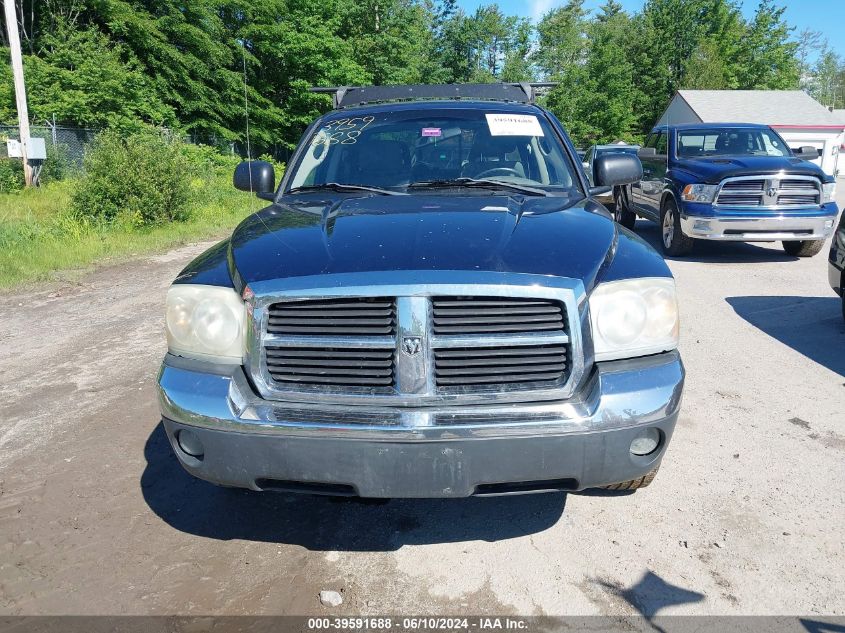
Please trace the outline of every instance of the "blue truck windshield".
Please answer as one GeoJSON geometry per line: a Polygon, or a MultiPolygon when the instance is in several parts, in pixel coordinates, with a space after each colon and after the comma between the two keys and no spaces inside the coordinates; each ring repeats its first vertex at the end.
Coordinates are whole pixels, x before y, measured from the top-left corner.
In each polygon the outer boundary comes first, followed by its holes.
{"type": "Polygon", "coordinates": [[[790,156],[790,151],[782,139],[769,129],[761,128],[721,128],[705,129],[683,130],[678,131],[676,152],[678,158],[688,158],[731,155],[782,156],[790,156]]]}
{"type": "Polygon", "coordinates": [[[579,191],[573,168],[562,145],[544,117],[533,114],[495,112],[479,110],[430,110],[377,112],[331,118],[311,135],[290,181],[289,189],[317,187],[333,183],[403,191],[424,183],[440,183],[462,179],[484,179],[561,193],[579,191]]]}

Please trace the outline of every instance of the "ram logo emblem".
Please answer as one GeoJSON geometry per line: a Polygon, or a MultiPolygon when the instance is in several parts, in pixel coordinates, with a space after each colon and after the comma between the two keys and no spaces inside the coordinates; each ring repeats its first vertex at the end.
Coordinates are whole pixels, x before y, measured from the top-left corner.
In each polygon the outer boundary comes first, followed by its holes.
{"type": "Polygon", "coordinates": [[[410,356],[413,356],[420,352],[422,348],[422,338],[418,336],[403,336],[401,348],[403,352],[410,356]]]}

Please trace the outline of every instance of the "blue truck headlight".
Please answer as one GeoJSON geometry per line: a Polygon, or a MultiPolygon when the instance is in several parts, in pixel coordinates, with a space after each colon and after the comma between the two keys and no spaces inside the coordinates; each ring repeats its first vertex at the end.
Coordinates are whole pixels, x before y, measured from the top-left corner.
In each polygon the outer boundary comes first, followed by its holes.
{"type": "Polygon", "coordinates": [[[245,307],[243,300],[233,289],[214,286],[187,284],[175,284],[168,290],[166,304],[166,316],[165,320],[168,348],[171,354],[223,363],[239,364],[243,363],[245,307]]]}
{"type": "Polygon", "coordinates": [[[598,285],[589,298],[591,321],[596,361],[603,361],[642,356],[671,350],[677,348],[679,333],[679,315],[674,280],[670,278],[643,278],[609,282],[598,285]]]}
{"type": "Polygon", "coordinates": [[[835,182],[831,183],[822,183],[822,198],[823,203],[833,202],[834,200],[836,189],[836,183],[835,182]]]}
{"type": "Polygon", "coordinates": [[[693,184],[687,184],[682,191],[682,196],[683,200],[691,202],[712,203],[719,189],[719,185],[693,184]]]}

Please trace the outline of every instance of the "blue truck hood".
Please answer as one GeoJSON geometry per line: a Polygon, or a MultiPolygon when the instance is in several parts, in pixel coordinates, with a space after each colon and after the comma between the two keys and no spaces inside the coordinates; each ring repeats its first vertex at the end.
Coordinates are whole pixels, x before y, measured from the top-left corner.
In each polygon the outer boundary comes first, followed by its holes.
{"type": "Polygon", "coordinates": [[[229,241],[230,268],[236,287],[259,281],[302,276],[358,272],[421,270],[512,272],[551,275],[581,279],[587,289],[592,288],[601,269],[612,259],[617,238],[614,221],[594,202],[584,199],[572,203],[567,198],[555,197],[521,199],[508,196],[481,196],[414,195],[337,198],[333,200],[299,199],[279,202],[241,222],[229,241]]]}
{"type": "Polygon", "coordinates": [[[739,156],[733,157],[724,156],[704,158],[680,159],[675,161],[673,168],[683,170],[695,176],[698,182],[717,184],[724,178],[738,176],[783,172],[787,174],[815,176],[823,182],[831,180],[817,165],[794,157],[746,156],[739,156]]]}

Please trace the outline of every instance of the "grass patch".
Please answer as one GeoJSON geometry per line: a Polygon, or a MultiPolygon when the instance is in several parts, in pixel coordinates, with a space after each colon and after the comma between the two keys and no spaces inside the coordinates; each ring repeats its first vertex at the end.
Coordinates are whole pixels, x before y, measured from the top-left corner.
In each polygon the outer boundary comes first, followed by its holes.
{"type": "Polygon", "coordinates": [[[0,194],[0,288],[11,288],[25,283],[55,279],[57,271],[84,268],[107,259],[120,259],[165,250],[183,244],[225,234],[246,216],[268,204],[251,195],[233,189],[229,174],[216,173],[206,178],[196,178],[191,181],[186,220],[147,228],[139,228],[130,224],[96,223],[70,212],[71,199],[78,181],[70,180],[54,182],[39,188],[16,193],[0,194]]]}

